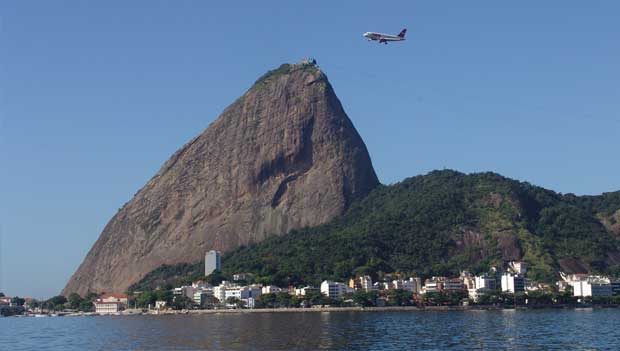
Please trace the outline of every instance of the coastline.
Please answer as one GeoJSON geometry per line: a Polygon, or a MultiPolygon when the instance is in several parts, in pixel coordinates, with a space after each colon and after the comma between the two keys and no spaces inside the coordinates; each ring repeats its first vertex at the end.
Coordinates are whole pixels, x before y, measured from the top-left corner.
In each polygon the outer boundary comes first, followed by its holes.
{"type": "Polygon", "coordinates": [[[15,315],[11,317],[82,317],[105,316],[154,316],[177,315],[193,315],[226,314],[265,313],[319,313],[342,312],[360,312],[364,313],[383,312],[452,312],[475,311],[486,311],[517,310],[521,311],[528,310],[551,310],[586,309],[599,309],[620,308],[620,305],[605,305],[589,304],[587,305],[548,305],[526,306],[500,306],[490,305],[468,306],[427,306],[423,307],[411,306],[360,307],[321,307],[299,308],[269,308],[247,309],[215,309],[193,310],[150,310],[130,309],[116,313],[104,314],[100,314],[92,312],[86,313],[61,313],[49,315],[15,315]]]}
{"type": "Polygon", "coordinates": [[[242,313],[318,313],[341,312],[360,312],[364,313],[383,312],[421,312],[428,311],[441,312],[474,311],[526,310],[549,309],[588,309],[593,308],[597,309],[608,308],[620,308],[620,305],[551,305],[529,306],[517,306],[516,309],[511,306],[497,306],[490,305],[486,306],[428,306],[424,307],[410,306],[363,307],[322,307],[300,308],[271,308],[249,309],[216,309],[194,310],[176,310],[146,311],[143,315],[177,315],[181,314],[186,315],[219,314],[242,313]]]}

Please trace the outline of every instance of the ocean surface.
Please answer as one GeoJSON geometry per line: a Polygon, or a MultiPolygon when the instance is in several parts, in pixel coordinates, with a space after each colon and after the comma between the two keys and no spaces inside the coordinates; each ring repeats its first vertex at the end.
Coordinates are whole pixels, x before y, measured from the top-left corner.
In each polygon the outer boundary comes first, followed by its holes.
{"type": "Polygon", "coordinates": [[[480,311],[348,312],[286,313],[247,313],[195,315],[23,318],[0,318],[0,350],[620,350],[620,309],[570,309],[572,310],[480,311]]]}

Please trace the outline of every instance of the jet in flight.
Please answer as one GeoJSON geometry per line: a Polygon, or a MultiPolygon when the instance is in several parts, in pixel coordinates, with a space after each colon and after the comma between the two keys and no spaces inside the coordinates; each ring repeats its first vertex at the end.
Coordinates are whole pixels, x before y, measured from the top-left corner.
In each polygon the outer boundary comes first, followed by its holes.
{"type": "Polygon", "coordinates": [[[401,41],[405,40],[405,36],[407,29],[405,28],[397,35],[392,35],[374,32],[366,32],[362,35],[369,40],[367,41],[379,41],[379,43],[383,43],[386,44],[390,41],[401,41]]]}

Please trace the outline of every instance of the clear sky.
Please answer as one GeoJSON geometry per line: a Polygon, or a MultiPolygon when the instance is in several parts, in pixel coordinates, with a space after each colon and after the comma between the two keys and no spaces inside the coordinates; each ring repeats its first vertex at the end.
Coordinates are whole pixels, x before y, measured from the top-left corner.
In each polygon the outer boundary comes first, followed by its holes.
{"type": "Polygon", "coordinates": [[[306,56],[314,56],[327,75],[367,146],[381,182],[391,183],[438,168],[450,168],[466,172],[491,171],[565,193],[593,194],[620,189],[620,26],[618,1],[389,1],[312,1],[0,1],[0,290],[10,295],[47,297],[58,293],[83,259],[111,216],[151,177],[175,150],[206,127],[263,73],[285,62],[296,62],[306,56]],[[382,45],[365,41],[360,35],[366,31],[399,32],[404,26],[408,28],[407,42],[382,45]]]}

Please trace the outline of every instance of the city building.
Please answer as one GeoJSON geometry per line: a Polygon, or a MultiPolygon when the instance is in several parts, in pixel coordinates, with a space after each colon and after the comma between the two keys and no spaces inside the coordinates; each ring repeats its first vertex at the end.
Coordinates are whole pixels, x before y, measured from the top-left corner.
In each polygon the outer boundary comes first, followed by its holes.
{"type": "Polygon", "coordinates": [[[282,291],[282,289],[276,286],[272,285],[262,286],[262,294],[265,294],[278,293],[282,291]]]}
{"type": "Polygon", "coordinates": [[[336,282],[325,280],[321,284],[320,292],[326,296],[337,299],[340,298],[347,293],[354,291],[345,284],[340,282],[336,282]]]}
{"type": "Polygon", "coordinates": [[[429,293],[440,292],[444,290],[444,282],[448,279],[444,277],[433,277],[429,279],[426,279],[424,284],[423,291],[424,294],[429,293]]]}
{"type": "Polygon", "coordinates": [[[231,287],[230,283],[226,281],[222,281],[219,285],[213,288],[213,296],[219,300],[220,302],[224,302],[226,297],[226,289],[230,287],[231,287]]]}
{"type": "Polygon", "coordinates": [[[294,295],[297,296],[304,296],[312,292],[319,292],[320,294],[321,290],[318,288],[313,287],[309,286],[305,286],[307,287],[297,288],[295,288],[294,291],[294,295]]]}
{"type": "Polygon", "coordinates": [[[513,274],[518,275],[524,275],[527,271],[527,263],[526,263],[522,261],[510,261],[508,265],[509,269],[513,274]]]}
{"type": "Polygon", "coordinates": [[[95,308],[95,312],[101,314],[111,314],[119,312],[127,307],[128,301],[128,296],[124,294],[104,294],[95,300],[93,304],[95,308]]]}
{"type": "Polygon", "coordinates": [[[215,250],[211,250],[206,253],[205,258],[205,276],[207,276],[214,272],[215,270],[221,271],[221,253],[215,250]]]}
{"type": "Polygon", "coordinates": [[[252,286],[233,287],[229,287],[225,289],[225,293],[224,300],[225,301],[230,298],[235,298],[243,300],[250,298],[257,298],[261,295],[262,291],[262,287],[258,285],[250,285],[252,286]]]}
{"type": "Polygon", "coordinates": [[[465,290],[465,286],[463,282],[460,278],[451,278],[453,279],[448,279],[443,282],[443,290],[445,291],[452,292],[463,291],[465,290]]]}
{"type": "Polygon", "coordinates": [[[586,280],[574,281],[569,283],[573,288],[573,295],[577,297],[611,297],[613,294],[612,285],[607,281],[599,279],[594,279],[590,280],[586,280]]]}
{"type": "Polygon", "coordinates": [[[355,278],[351,278],[349,281],[348,286],[350,289],[368,291],[376,289],[376,288],[373,284],[371,277],[367,275],[363,275],[365,276],[360,276],[355,278]]]}
{"type": "Polygon", "coordinates": [[[611,288],[612,292],[612,296],[620,296],[620,281],[616,280],[617,281],[610,281],[611,288]]]}
{"type": "Polygon", "coordinates": [[[127,306],[128,302],[128,295],[122,294],[103,294],[97,299],[95,300],[97,301],[105,303],[113,302],[117,302],[127,306]]]}
{"type": "Polygon", "coordinates": [[[507,292],[516,293],[525,291],[525,278],[519,275],[515,275],[508,273],[504,273],[501,278],[501,288],[503,292],[507,292]]]}
{"type": "Polygon", "coordinates": [[[213,289],[202,289],[195,292],[192,298],[194,302],[195,303],[200,306],[204,306],[206,302],[210,297],[214,297],[214,294],[213,289]]]}
{"type": "Polygon", "coordinates": [[[193,299],[194,293],[199,290],[199,289],[192,286],[181,286],[183,287],[175,288],[173,289],[173,293],[174,297],[183,295],[191,299],[193,299]]]}
{"type": "Polygon", "coordinates": [[[474,279],[474,288],[477,289],[482,289],[490,291],[494,291],[497,290],[497,282],[495,278],[496,277],[492,277],[485,274],[486,275],[476,276],[474,279]]]}

